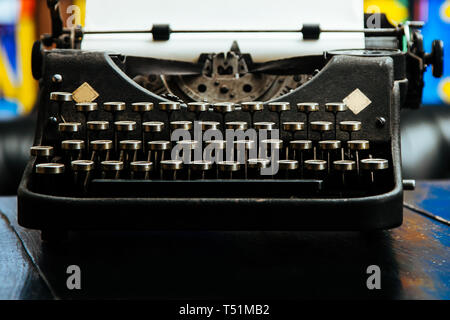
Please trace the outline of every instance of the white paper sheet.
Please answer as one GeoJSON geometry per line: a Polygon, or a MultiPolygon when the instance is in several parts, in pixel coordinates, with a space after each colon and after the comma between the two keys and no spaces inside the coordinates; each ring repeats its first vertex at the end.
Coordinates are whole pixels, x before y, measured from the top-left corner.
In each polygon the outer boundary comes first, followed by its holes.
{"type": "MultiPolygon", "coordinates": [[[[361,29],[363,25],[363,0],[261,0],[257,1],[235,0],[173,0],[159,1],[137,0],[87,0],[85,30],[126,30],[149,29],[155,23],[169,23],[172,29],[300,29],[303,23],[319,23],[323,29],[361,29]]],[[[235,33],[231,34],[172,34],[170,40],[165,42],[153,41],[151,34],[126,34],[86,35],[81,49],[108,51],[130,55],[142,56],[189,61],[196,61],[200,53],[220,52],[229,51],[233,40],[237,40],[242,53],[250,53],[255,61],[259,62],[302,55],[319,54],[326,50],[364,47],[364,35],[360,33],[322,33],[319,40],[302,40],[302,35],[295,33],[266,33],[250,34],[235,33]]]]}

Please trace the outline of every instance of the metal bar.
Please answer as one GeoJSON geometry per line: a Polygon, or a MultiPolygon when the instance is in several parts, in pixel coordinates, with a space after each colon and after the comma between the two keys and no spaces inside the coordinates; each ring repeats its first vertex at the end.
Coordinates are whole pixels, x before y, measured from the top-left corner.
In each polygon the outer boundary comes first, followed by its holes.
{"type": "MultiPolygon", "coordinates": [[[[236,30],[223,29],[211,30],[202,30],[194,29],[192,30],[171,30],[170,33],[300,33],[303,31],[300,29],[281,29],[259,30],[244,29],[236,30]]],[[[373,29],[369,28],[367,29],[321,29],[320,32],[329,33],[396,33],[400,32],[403,28],[387,28],[373,29]]],[[[98,30],[86,30],[82,32],[85,34],[133,34],[152,33],[152,30],[106,30],[102,31],[98,30]]]]}

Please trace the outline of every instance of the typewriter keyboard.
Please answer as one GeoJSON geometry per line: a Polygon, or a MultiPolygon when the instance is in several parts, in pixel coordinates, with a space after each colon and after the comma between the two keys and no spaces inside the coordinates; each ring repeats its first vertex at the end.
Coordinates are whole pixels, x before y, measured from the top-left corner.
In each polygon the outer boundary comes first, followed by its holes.
{"type": "Polygon", "coordinates": [[[70,93],[54,92],[49,96],[54,111],[48,122],[55,127],[55,138],[42,137],[42,145],[32,146],[30,152],[34,159],[32,188],[34,192],[58,196],[83,197],[268,197],[360,197],[389,191],[393,186],[392,160],[389,142],[371,141],[360,133],[365,124],[348,116],[351,112],[344,103],[327,103],[323,105],[312,102],[275,102],[269,103],[255,102],[210,104],[205,102],[182,103],[169,101],[156,103],[142,102],[127,104],[123,102],[75,103],[70,93]],[[261,112],[272,115],[269,119],[254,119],[261,112]],[[157,111],[165,117],[154,119],[153,114],[157,111]],[[284,115],[296,113],[295,121],[284,115]],[[327,115],[323,121],[319,115],[327,115]]]}

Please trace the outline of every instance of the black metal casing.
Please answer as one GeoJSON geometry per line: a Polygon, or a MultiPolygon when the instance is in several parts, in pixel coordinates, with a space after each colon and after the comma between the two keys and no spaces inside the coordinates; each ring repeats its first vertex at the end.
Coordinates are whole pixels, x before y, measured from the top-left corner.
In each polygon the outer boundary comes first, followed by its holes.
{"type": "MultiPolygon", "coordinates": [[[[176,188],[199,186],[219,188],[221,192],[205,197],[188,190],[176,196],[152,195],[150,190],[145,197],[101,197],[81,198],[44,195],[33,190],[33,171],[35,159],[31,158],[24,173],[18,192],[18,218],[21,225],[28,228],[46,230],[120,229],[125,230],[362,230],[388,229],[401,225],[403,196],[400,153],[399,117],[401,105],[401,88],[408,81],[394,76],[394,61],[390,56],[366,57],[345,55],[335,55],[323,69],[307,83],[276,100],[295,103],[314,101],[322,105],[328,102],[341,101],[358,87],[373,103],[357,115],[351,114],[347,120],[358,120],[365,124],[360,134],[366,139],[388,146],[387,156],[392,164],[390,171],[393,186],[389,191],[376,195],[351,198],[297,197],[271,196],[271,190],[295,189],[295,181],[252,181],[251,186],[262,191],[246,197],[245,191],[249,184],[241,180],[225,181],[219,180],[198,182],[172,181],[180,185],[176,188]],[[377,126],[376,117],[382,117],[387,120],[384,126],[377,126]],[[226,189],[241,190],[227,195],[226,189]]],[[[57,140],[57,129],[48,122],[51,112],[50,91],[72,92],[86,81],[99,93],[98,104],[108,101],[122,101],[129,104],[139,101],[161,102],[166,100],[141,87],[125,74],[107,53],[74,50],[51,50],[44,53],[42,78],[40,82],[38,126],[35,137],[35,146],[57,140]],[[58,87],[51,81],[53,74],[61,74],[64,80],[58,87]]],[[[255,122],[260,117],[267,121],[273,121],[276,115],[265,110],[255,116],[255,122]]],[[[162,121],[166,120],[166,115],[156,108],[152,113],[152,119],[162,121]]],[[[296,110],[292,110],[283,114],[283,119],[297,120],[296,110]]],[[[137,119],[138,115],[128,110],[119,116],[125,119],[137,119]]],[[[110,117],[101,109],[95,116],[99,119],[110,117]]],[[[81,116],[66,108],[69,117],[76,119],[81,116]]],[[[332,120],[332,114],[322,114],[320,120],[332,120]]],[[[230,121],[240,120],[241,114],[230,115],[230,121]]],[[[183,118],[182,114],[174,114],[174,121],[183,118]]],[[[344,133],[339,133],[337,139],[345,139],[344,133]]]]}

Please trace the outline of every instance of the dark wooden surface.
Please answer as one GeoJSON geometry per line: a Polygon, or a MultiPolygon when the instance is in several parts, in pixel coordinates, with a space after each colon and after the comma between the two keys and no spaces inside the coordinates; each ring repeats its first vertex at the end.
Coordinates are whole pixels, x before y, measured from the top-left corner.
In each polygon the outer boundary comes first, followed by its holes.
{"type": "MultiPolygon", "coordinates": [[[[0,299],[79,299],[115,298],[168,299],[275,298],[400,299],[450,299],[450,227],[405,208],[403,225],[397,229],[373,233],[347,232],[117,232],[72,233],[66,245],[55,247],[41,242],[39,231],[27,230],[17,225],[16,197],[0,198],[0,299]],[[66,288],[66,267],[74,264],[79,265],[82,272],[82,290],[72,292],[66,288]],[[381,268],[381,290],[368,290],[366,286],[366,268],[374,263],[381,268]]],[[[405,202],[448,218],[450,214],[450,182],[420,182],[415,192],[406,192],[405,202]]]]}

